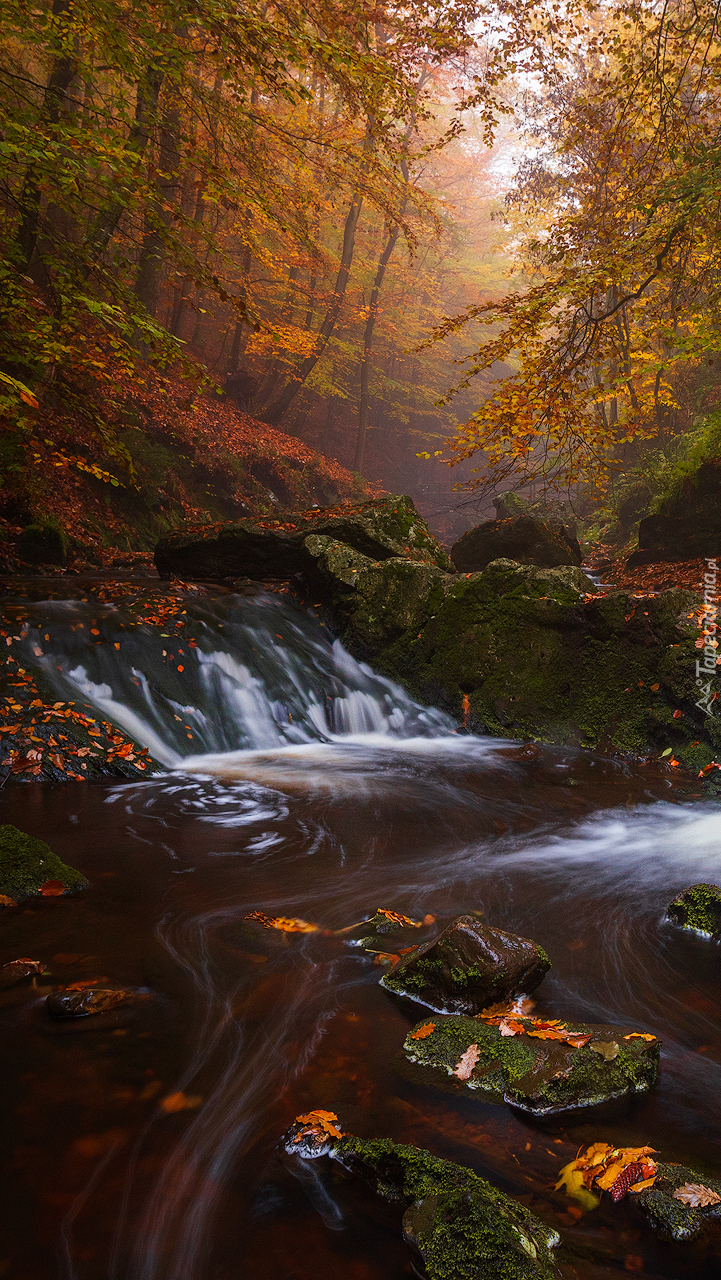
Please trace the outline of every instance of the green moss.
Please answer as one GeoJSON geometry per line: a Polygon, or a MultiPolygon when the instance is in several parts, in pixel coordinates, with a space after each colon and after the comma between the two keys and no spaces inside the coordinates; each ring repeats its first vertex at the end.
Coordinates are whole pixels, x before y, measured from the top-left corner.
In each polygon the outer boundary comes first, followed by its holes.
{"type": "Polygon", "coordinates": [[[555,1273],[551,1250],[558,1242],[557,1233],[537,1219],[532,1213],[476,1175],[472,1170],[434,1156],[430,1152],[385,1140],[366,1141],[346,1137],[335,1145],[331,1156],[352,1172],[360,1176],[383,1198],[408,1205],[403,1219],[404,1237],[420,1251],[430,1280],[551,1280],[555,1273]]]}
{"type": "Polygon", "coordinates": [[[663,1236],[678,1241],[689,1240],[700,1233],[708,1221],[721,1219],[721,1205],[712,1205],[701,1208],[688,1205],[674,1198],[673,1194],[676,1189],[688,1183],[705,1186],[721,1196],[721,1182],[699,1171],[679,1165],[659,1162],[657,1166],[657,1176],[653,1186],[633,1197],[632,1202],[644,1215],[651,1226],[663,1236]]]}
{"type": "MultiPolygon", "coordinates": [[[[469,1078],[461,1087],[481,1092],[493,1101],[501,1100],[537,1114],[590,1105],[631,1092],[646,1091],[656,1079],[660,1042],[624,1038],[629,1032],[623,1028],[576,1023],[566,1024],[576,1033],[593,1037],[589,1045],[577,1049],[565,1042],[541,1039],[528,1035],[502,1036],[497,1027],[463,1016],[453,1015],[436,1021],[434,1032],[417,1040],[411,1032],[403,1045],[408,1062],[440,1072],[439,1083],[452,1076],[462,1056],[473,1043],[478,1049],[478,1058],[469,1078]],[[619,1047],[616,1056],[609,1060],[590,1047],[593,1042],[612,1040],[619,1047]]],[[[520,1023],[532,1031],[533,1022],[520,1017],[520,1023]]],[[[419,1026],[428,1025],[427,1017],[419,1026]]]]}
{"type": "Polygon", "coordinates": [[[32,564],[65,564],[68,556],[68,538],[60,523],[52,517],[47,519],[37,521],[24,528],[18,540],[17,551],[20,558],[32,564]]]}
{"type": "Polygon", "coordinates": [[[47,844],[22,832],[10,825],[2,825],[0,829],[0,892],[16,901],[26,897],[38,894],[42,885],[51,880],[59,880],[68,891],[87,887],[88,882],[81,873],[65,864],[52,852],[47,844]]]}
{"type": "Polygon", "coordinates": [[[698,883],[687,889],[671,902],[667,910],[667,918],[677,925],[717,940],[721,939],[721,888],[712,884],[698,883]]]}

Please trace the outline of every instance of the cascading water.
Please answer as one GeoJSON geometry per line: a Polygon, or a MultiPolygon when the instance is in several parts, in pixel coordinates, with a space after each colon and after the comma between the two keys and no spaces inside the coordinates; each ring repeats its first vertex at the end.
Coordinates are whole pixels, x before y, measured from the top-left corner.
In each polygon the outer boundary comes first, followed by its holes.
{"type": "Polygon", "coordinates": [[[240,1273],[277,1280],[398,1280],[410,1266],[397,1208],[382,1209],[353,1183],[329,1179],[320,1165],[295,1173],[276,1153],[276,1140],[294,1115],[325,1106],[360,1136],[390,1136],[468,1164],[562,1232],[564,1280],[610,1280],[627,1273],[663,1279],[712,1275],[721,1260],[719,1241],[699,1247],[658,1242],[625,1202],[571,1215],[565,1193],[552,1190],[559,1170],[588,1141],[657,1146],[664,1156],[719,1176],[721,1145],[714,1121],[721,1080],[718,945],[677,931],[664,920],[664,906],[681,887],[721,876],[721,806],[696,799],[694,783],[651,769],[578,751],[471,738],[330,643],[313,617],[274,597],[183,599],[182,641],[167,618],[137,626],[123,609],[81,602],[43,605],[43,622],[25,635],[59,695],[86,699],[145,743],[171,771],[131,785],[4,788],[0,793],[0,818],[48,839],[59,855],[86,872],[92,887],[76,898],[50,898],[3,919],[3,958],[38,955],[49,973],[1,1008],[7,1096],[5,1186],[7,1274],[31,1280],[228,1280],[240,1273]],[[403,1038],[423,1010],[399,1003],[378,986],[379,968],[334,933],[379,906],[444,922],[465,911],[543,944],[554,966],[536,994],[539,1014],[637,1025],[661,1036],[664,1048],[658,1084],[632,1101],[540,1122],[475,1098],[455,1098],[408,1080],[392,1065],[403,1038]],[[136,1006],[70,1026],[51,1025],[41,1000],[53,986],[102,976],[142,993],[136,1006]],[[316,933],[283,935],[245,919],[256,910],[316,922],[316,933]]]}

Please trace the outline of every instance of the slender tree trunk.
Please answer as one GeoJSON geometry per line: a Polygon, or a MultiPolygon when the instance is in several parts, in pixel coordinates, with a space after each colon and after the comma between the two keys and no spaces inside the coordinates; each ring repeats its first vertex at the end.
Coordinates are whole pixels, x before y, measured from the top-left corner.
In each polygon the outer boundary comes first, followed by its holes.
{"type": "MultiPolygon", "coordinates": [[[[274,425],[280,420],[322,355],[334,330],[343,302],[354,254],[355,236],[363,205],[363,197],[360,190],[356,190],[345,219],[341,260],[334,287],[333,298],[318,332],[315,350],[298,364],[282,392],[263,415],[264,420],[274,425]]],[[[369,124],[364,141],[364,154],[369,151],[371,143],[371,132],[369,124]]]]}
{"type": "MultiPolygon", "coordinates": [[[[186,275],[183,279],[175,300],[169,330],[173,336],[179,336],[180,332],[184,309],[191,282],[191,277],[186,275]]],[[[203,185],[198,190],[193,219],[194,224],[198,227],[202,226],[205,210],[204,193],[205,189],[203,185]]]]}
{"type": "MultiPolygon", "coordinates": [[[[370,301],[363,342],[363,354],[360,371],[360,385],[359,418],[354,464],[354,469],[361,473],[363,468],[369,411],[369,379],[374,328],[378,314],[380,293],[387,265],[394,250],[401,229],[397,224],[389,229],[388,237],[379,259],[370,301]]],[[[401,215],[404,211],[406,201],[404,200],[401,215]]]]}
{"type": "MultiPolygon", "coordinates": [[[[22,264],[27,268],[32,258],[37,242],[40,216],[41,194],[36,167],[31,165],[26,172],[19,200],[20,220],[17,238],[22,264]]],[[[66,93],[77,73],[78,60],[74,54],[64,54],[55,58],[46,87],[38,126],[40,130],[46,124],[54,125],[58,123],[62,111],[66,93]]],[[[53,18],[64,18],[70,8],[71,0],[53,0],[53,18]]]]}
{"type": "Polygon", "coordinates": [[[156,318],[159,300],[161,276],[166,252],[165,233],[170,226],[172,206],[176,201],[179,188],[180,142],[180,116],[178,107],[174,105],[163,117],[160,127],[158,163],[154,181],[154,198],[146,207],[144,218],[144,231],[135,286],[136,296],[151,316],[156,318]]]}

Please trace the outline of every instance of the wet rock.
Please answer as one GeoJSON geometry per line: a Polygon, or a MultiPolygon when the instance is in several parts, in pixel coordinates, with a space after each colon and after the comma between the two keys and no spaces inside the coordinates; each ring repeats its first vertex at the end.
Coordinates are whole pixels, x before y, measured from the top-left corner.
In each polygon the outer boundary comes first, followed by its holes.
{"type": "Polygon", "coordinates": [[[244,520],[208,525],[197,525],[162,538],[155,550],[155,562],[161,576],[179,575],[183,578],[288,578],[313,569],[313,561],[303,544],[309,533],[327,536],[376,561],[399,557],[452,569],[450,559],[432,536],[410,498],[394,495],[352,507],[315,510],[298,514],[285,514],[276,520],[244,520]]]}
{"type": "Polygon", "coordinates": [[[696,684],[698,599],[691,591],[673,590],[648,599],[633,598],[624,592],[599,594],[576,566],[542,569],[497,559],[480,574],[456,579],[431,619],[421,628],[410,631],[373,657],[374,667],[402,684],[415,697],[465,720],[472,731],[639,754],[660,753],[670,746],[681,763],[698,769],[717,756],[719,739],[718,722],[697,705],[700,695],[696,684]]]}
{"type": "Polygon", "coordinates": [[[515,1015],[512,1022],[523,1027],[523,1033],[508,1034],[508,1028],[472,1018],[453,1016],[436,1020],[424,1019],[404,1041],[404,1055],[424,1081],[446,1087],[457,1089],[476,1091],[490,1101],[504,1102],[532,1114],[541,1115],[595,1105],[617,1097],[648,1090],[657,1078],[660,1041],[627,1028],[570,1021],[564,1027],[578,1042],[578,1047],[568,1040],[544,1039],[535,1020],[515,1015]],[[430,1034],[423,1030],[431,1023],[430,1034]]]}
{"type": "Polygon", "coordinates": [[[381,1198],[406,1205],[402,1223],[404,1238],[422,1257],[429,1280],[547,1280],[557,1275],[551,1250],[559,1243],[559,1236],[526,1209],[463,1166],[435,1157],[428,1151],[382,1139],[367,1141],[347,1136],[336,1142],[329,1154],[347,1170],[365,1181],[381,1198]]]}
{"type": "Polygon", "coordinates": [[[544,950],[530,940],[483,924],[471,916],[461,916],[437,937],[400,960],[380,981],[386,989],[441,1012],[477,1013],[495,1003],[535,989],[551,966],[544,950]]]}
{"type": "Polygon", "coordinates": [[[673,1197],[674,1192],[688,1184],[699,1185],[721,1196],[721,1181],[711,1178],[700,1172],[681,1165],[658,1162],[656,1179],[653,1186],[642,1191],[632,1197],[632,1201],[646,1218],[650,1226],[664,1237],[678,1241],[690,1240],[701,1232],[709,1221],[721,1220],[721,1203],[703,1206],[693,1206],[673,1197]]]}
{"type": "Polygon", "coordinates": [[[81,873],[63,863],[44,841],[38,840],[10,825],[1,825],[0,830],[0,894],[17,901],[30,896],[42,894],[43,888],[54,896],[88,887],[88,882],[81,873]]]}
{"type": "Polygon", "coordinates": [[[59,522],[52,518],[42,521],[34,522],[23,529],[18,540],[16,548],[18,556],[24,561],[33,564],[65,565],[68,557],[68,538],[59,522]]]}
{"type": "Polygon", "coordinates": [[[676,897],[669,905],[666,917],[674,924],[717,941],[721,939],[721,887],[703,883],[699,883],[691,886],[676,897]]]}
{"type": "Polygon", "coordinates": [[[543,521],[527,515],[523,515],[507,519],[488,521],[467,532],[452,547],[451,556],[456,568],[463,573],[483,570],[492,561],[503,558],[550,568],[563,565],[580,565],[582,558],[578,542],[559,523],[555,528],[543,521]]]}
{"type": "Polygon", "coordinates": [[[44,966],[42,962],[26,958],[21,958],[8,962],[0,968],[0,989],[8,988],[26,979],[43,972],[44,966]]]}
{"type": "Polygon", "coordinates": [[[409,918],[385,908],[377,908],[373,916],[353,926],[339,931],[339,935],[352,945],[359,947],[371,952],[392,952],[396,953],[419,946],[423,935],[421,931],[434,923],[434,917],[428,917],[422,921],[409,918]]]}
{"type": "Polygon", "coordinates": [[[50,994],[46,999],[46,1009],[53,1017],[64,1018],[84,1017],[105,1012],[132,1002],[135,995],[133,991],[96,988],[86,988],[78,991],[60,991],[50,994]]]}
{"type": "Polygon", "coordinates": [[[304,546],[315,567],[315,572],[310,575],[316,590],[333,608],[344,629],[342,638],[353,649],[369,652],[396,639],[409,629],[416,629],[426,623],[440,606],[455,577],[437,566],[408,558],[373,559],[360,553],[347,544],[324,535],[312,534],[305,539],[304,546]]]}

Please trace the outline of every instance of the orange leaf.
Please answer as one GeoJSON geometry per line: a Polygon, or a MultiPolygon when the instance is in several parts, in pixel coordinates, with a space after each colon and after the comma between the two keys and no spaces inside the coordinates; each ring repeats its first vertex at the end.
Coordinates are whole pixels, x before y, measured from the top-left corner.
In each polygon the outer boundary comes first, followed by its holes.
{"type": "Polygon", "coordinates": [[[409,1038],[418,1040],[428,1037],[436,1028],[436,1024],[432,1022],[420,1027],[410,1034],[409,1038]]]}
{"type": "Polygon", "coordinates": [[[657,1037],[649,1033],[637,1033],[635,1032],[625,1036],[624,1037],[625,1040],[629,1040],[635,1038],[640,1038],[646,1041],[654,1041],[657,1037]]]}
{"type": "Polygon", "coordinates": [[[16,901],[4,894],[0,894],[0,906],[5,906],[18,905],[16,901]]]}
{"type": "Polygon", "coordinates": [[[196,1109],[202,1104],[203,1100],[202,1096],[194,1095],[188,1095],[180,1091],[167,1096],[160,1102],[160,1106],[163,1111],[168,1114],[172,1114],[186,1110],[196,1109]]]}
{"type": "Polygon", "coordinates": [[[55,879],[45,882],[40,888],[40,893],[44,896],[62,896],[65,892],[65,887],[61,881],[55,879]]]}
{"type": "Polygon", "coordinates": [[[383,965],[387,964],[392,966],[399,962],[400,958],[400,954],[392,953],[378,952],[374,954],[373,964],[378,965],[383,965]]]}

